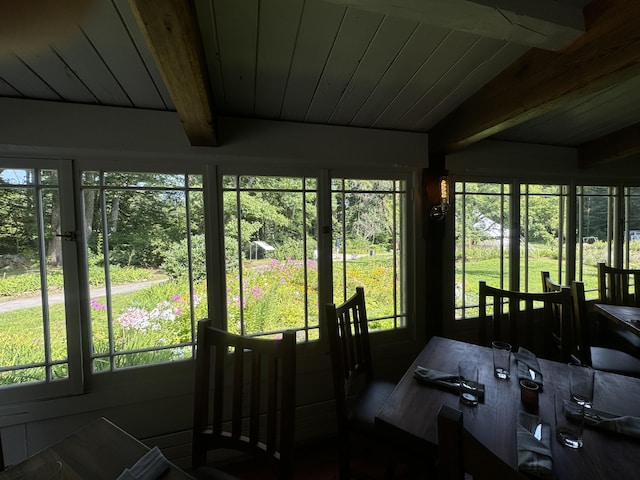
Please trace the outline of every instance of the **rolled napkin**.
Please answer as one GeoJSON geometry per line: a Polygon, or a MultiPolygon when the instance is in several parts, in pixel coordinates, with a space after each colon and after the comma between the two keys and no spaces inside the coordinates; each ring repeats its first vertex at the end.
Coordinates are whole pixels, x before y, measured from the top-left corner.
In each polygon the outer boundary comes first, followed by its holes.
{"type": "Polygon", "coordinates": [[[535,382],[539,387],[541,391],[543,387],[543,376],[536,356],[531,352],[523,347],[519,347],[517,352],[514,355],[517,361],[518,369],[518,380],[523,379],[535,382]]]}
{"type": "Polygon", "coordinates": [[[549,425],[543,422],[541,417],[523,412],[520,412],[517,428],[517,445],[518,469],[522,472],[542,478],[552,478],[552,471],[551,434],[551,430],[549,425]]]}
{"type": "Polygon", "coordinates": [[[167,470],[168,470],[170,465],[168,461],[161,452],[157,446],[156,446],[139,459],[132,467],[124,470],[117,480],[155,480],[167,470]]]}
{"type": "MultiPolygon", "coordinates": [[[[413,377],[422,382],[434,385],[448,391],[455,393],[459,393],[460,386],[459,385],[459,376],[420,366],[417,366],[413,377]]],[[[485,387],[483,384],[479,384],[478,391],[478,398],[480,402],[484,402],[485,391],[485,387]]]]}
{"type": "Polygon", "coordinates": [[[587,408],[585,411],[584,421],[585,425],[592,427],[600,428],[636,438],[640,438],[640,417],[616,415],[612,413],[591,408],[587,408]]]}

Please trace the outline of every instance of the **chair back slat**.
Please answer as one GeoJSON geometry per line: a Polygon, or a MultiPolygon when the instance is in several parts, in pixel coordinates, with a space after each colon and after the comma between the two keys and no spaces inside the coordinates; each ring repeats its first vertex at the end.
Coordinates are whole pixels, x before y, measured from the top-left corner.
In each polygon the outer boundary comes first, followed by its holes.
{"type": "Polygon", "coordinates": [[[438,461],[440,473],[440,480],[462,480],[465,476],[462,447],[463,443],[463,421],[462,412],[446,405],[442,405],[438,414],[437,424],[438,426],[438,461]]]}
{"type": "MultiPolygon", "coordinates": [[[[575,346],[576,335],[574,331],[574,319],[573,304],[569,305],[568,311],[563,311],[564,304],[558,303],[554,303],[549,305],[551,318],[553,319],[549,327],[549,333],[554,343],[561,352],[566,352],[560,357],[564,361],[570,361],[571,357],[567,355],[567,351],[573,353],[575,346]]],[[[565,289],[570,287],[564,286],[552,279],[548,271],[541,271],[542,287],[544,292],[560,292],[565,289]]]]}
{"type": "Polygon", "coordinates": [[[440,480],[461,480],[467,478],[467,473],[475,480],[493,480],[497,479],[506,480],[516,479],[526,480],[528,477],[512,468],[480,442],[468,431],[464,428],[463,415],[461,411],[443,404],[439,411],[437,420],[438,430],[438,464],[440,480]]]}
{"type": "MultiPolygon", "coordinates": [[[[255,351],[251,358],[252,365],[251,370],[250,414],[250,421],[249,442],[255,446],[259,441],[260,427],[259,419],[260,413],[261,376],[261,354],[255,351]]],[[[269,379],[267,383],[270,383],[271,379],[269,379]]],[[[269,413],[266,417],[269,418],[269,413]]]]}
{"type": "Polygon", "coordinates": [[[640,279],[640,269],[627,269],[608,266],[604,263],[598,263],[598,286],[599,302],[608,304],[632,306],[640,306],[640,296],[636,294],[640,279]]]}
{"type": "Polygon", "coordinates": [[[277,377],[278,363],[276,358],[272,358],[268,360],[267,371],[268,378],[269,380],[267,386],[267,432],[266,432],[268,451],[273,454],[276,443],[277,428],[276,430],[277,405],[277,399],[278,379],[277,377]]]}
{"type": "MultiPolygon", "coordinates": [[[[239,439],[240,435],[242,422],[243,410],[243,387],[244,361],[245,353],[242,344],[235,343],[234,350],[231,355],[233,359],[233,378],[232,401],[232,409],[231,418],[232,424],[230,433],[233,439],[239,439]]],[[[218,369],[222,376],[225,365],[222,361],[218,369]]]]}
{"type": "Polygon", "coordinates": [[[325,316],[327,320],[327,331],[331,355],[332,374],[339,428],[345,431],[348,423],[346,398],[350,395],[353,385],[367,384],[373,380],[373,371],[365,302],[364,288],[358,286],[355,293],[341,305],[329,304],[325,305],[325,316]]]}
{"type": "Polygon", "coordinates": [[[574,350],[572,353],[576,360],[582,363],[590,366],[592,365],[591,352],[591,334],[589,326],[587,307],[585,296],[585,291],[583,282],[577,281],[573,281],[571,287],[571,291],[573,303],[573,326],[574,350]]]}
{"type": "Polygon", "coordinates": [[[276,467],[278,478],[282,480],[291,480],[293,473],[293,460],[295,413],[295,371],[296,341],[294,332],[285,332],[282,339],[262,339],[239,336],[214,328],[207,319],[199,321],[196,362],[196,383],[194,391],[194,419],[192,463],[195,468],[205,465],[207,451],[218,448],[240,450],[265,459],[276,467]]]}
{"type": "Polygon", "coordinates": [[[514,350],[522,346],[543,357],[555,359],[568,359],[570,355],[570,345],[564,343],[558,354],[552,335],[554,319],[552,314],[553,310],[550,306],[555,304],[560,305],[566,322],[570,322],[571,300],[570,288],[564,287],[556,292],[523,292],[507,290],[489,286],[485,281],[479,281],[479,311],[480,343],[487,345],[493,340],[505,340],[512,344],[514,350]],[[493,314],[488,313],[491,305],[493,314]],[[492,305],[488,304],[487,299],[491,301],[492,305]]]}
{"type": "Polygon", "coordinates": [[[326,305],[326,314],[328,319],[337,319],[337,325],[329,325],[329,341],[334,343],[336,351],[341,351],[341,358],[334,359],[339,363],[339,373],[344,379],[344,388],[348,390],[355,377],[363,375],[367,382],[372,380],[373,376],[367,317],[366,313],[364,291],[363,287],[357,287],[355,294],[344,303],[337,307],[333,304],[326,305]]]}

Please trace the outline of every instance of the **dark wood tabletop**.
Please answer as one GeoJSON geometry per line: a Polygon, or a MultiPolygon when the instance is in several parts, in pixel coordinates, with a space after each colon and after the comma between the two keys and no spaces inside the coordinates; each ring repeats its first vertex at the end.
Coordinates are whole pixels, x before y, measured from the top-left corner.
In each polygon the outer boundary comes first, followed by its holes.
{"type": "Polygon", "coordinates": [[[594,304],[594,311],[615,324],[624,328],[639,336],[640,336],[640,307],[625,306],[604,304],[594,304]]]}
{"type": "MultiPolygon", "coordinates": [[[[490,348],[434,336],[414,361],[376,416],[376,425],[412,449],[437,452],[437,415],[442,404],[462,410],[465,429],[506,463],[517,471],[516,424],[518,414],[523,408],[520,399],[516,361],[512,357],[511,378],[507,381],[497,379],[493,376],[492,355],[490,348]],[[476,407],[465,406],[459,400],[458,395],[420,382],[412,377],[417,365],[445,372],[456,373],[458,360],[463,358],[475,359],[479,367],[479,381],[485,385],[485,400],[476,407]]],[[[622,480],[638,477],[640,469],[640,439],[586,427],[584,431],[584,448],[572,450],[562,446],[555,440],[554,393],[568,396],[568,365],[539,359],[545,386],[539,396],[539,414],[552,430],[553,478],[568,480],[594,478],[622,480]]],[[[622,415],[640,416],[640,379],[597,371],[595,377],[593,407],[622,415]]]]}
{"type": "MultiPolygon", "coordinates": [[[[102,418],[95,421],[64,439],[0,473],[0,480],[17,480],[21,479],[38,480],[65,479],[74,480],[115,480],[125,469],[133,466],[143,455],[149,451],[148,447],[106,419],[102,418]]],[[[158,480],[193,480],[193,478],[171,463],[169,469],[158,480]]]]}

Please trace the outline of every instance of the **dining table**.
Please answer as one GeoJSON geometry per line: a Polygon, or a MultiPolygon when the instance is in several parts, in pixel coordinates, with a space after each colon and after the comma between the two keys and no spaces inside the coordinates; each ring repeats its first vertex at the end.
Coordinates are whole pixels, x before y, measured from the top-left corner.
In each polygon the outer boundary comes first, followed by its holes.
{"type": "MultiPolygon", "coordinates": [[[[515,355],[511,356],[511,376],[507,381],[494,377],[491,347],[435,336],[428,341],[376,415],[376,427],[405,448],[424,454],[437,455],[438,441],[437,419],[440,408],[445,405],[462,411],[464,428],[486,448],[517,472],[518,462],[516,434],[519,415],[524,408],[521,399],[515,355]],[[441,372],[455,373],[460,359],[470,359],[478,364],[478,380],[484,387],[484,399],[475,406],[467,406],[461,402],[457,393],[416,379],[413,374],[419,366],[441,372]]],[[[537,414],[551,429],[552,475],[556,479],[628,479],[640,477],[640,438],[584,426],[584,447],[577,449],[566,448],[555,439],[554,396],[569,398],[569,365],[539,358],[538,361],[542,376],[542,389],[538,397],[537,414]]],[[[636,417],[640,416],[640,379],[595,370],[594,381],[593,409],[636,417]]]]}
{"type": "MultiPolygon", "coordinates": [[[[77,431],[48,447],[40,451],[0,473],[0,480],[115,480],[122,475],[125,469],[130,469],[146,455],[150,454],[150,448],[105,418],[101,417],[89,423],[77,431]]],[[[153,476],[159,480],[194,480],[192,477],[162,457],[164,471],[158,476],[153,476]]]]}
{"type": "Polygon", "coordinates": [[[594,306],[594,311],[615,325],[633,333],[640,337],[640,307],[596,303],[594,306]]]}

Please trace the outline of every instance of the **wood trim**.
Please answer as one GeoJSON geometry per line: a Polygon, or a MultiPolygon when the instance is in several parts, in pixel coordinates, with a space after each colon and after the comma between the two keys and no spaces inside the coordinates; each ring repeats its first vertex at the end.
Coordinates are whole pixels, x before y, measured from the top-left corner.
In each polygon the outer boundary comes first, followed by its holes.
{"type": "Polygon", "coordinates": [[[217,146],[213,104],[195,9],[192,0],[129,0],[135,18],[145,37],[176,108],[182,124],[192,146],[217,146]]]}
{"type": "Polygon", "coordinates": [[[578,146],[578,167],[585,168],[601,163],[607,162],[623,158],[640,153],[640,123],[635,124],[578,146]]]}
{"type": "Polygon", "coordinates": [[[635,0],[598,0],[585,8],[586,33],[561,52],[551,52],[538,49],[531,49],[499,75],[439,123],[429,133],[432,153],[445,154],[468,146],[478,141],[555,109],[565,108],[578,99],[640,74],[640,3],[635,0]]]}

